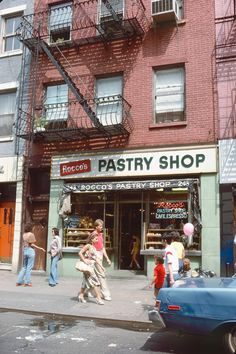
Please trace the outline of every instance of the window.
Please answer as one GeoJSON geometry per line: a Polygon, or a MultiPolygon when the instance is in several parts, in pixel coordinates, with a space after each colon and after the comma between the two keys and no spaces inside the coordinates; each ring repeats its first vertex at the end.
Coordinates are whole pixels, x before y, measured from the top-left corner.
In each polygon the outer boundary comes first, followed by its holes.
{"type": "MultiPolygon", "coordinates": [[[[100,0],[100,31],[110,35],[117,31],[117,28],[116,23],[113,16],[111,12],[104,3],[100,0]]],[[[109,0],[109,4],[112,8],[116,14],[119,20],[122,20],[123,16],[123,9],[124,3],[123,5],[123,0],[109,0]]]]}
{"type": "Polygon", "coordinates": [[[184,111],[184,68],[175,68],[174,69],[164,70],[160,70],[156,71],[155,76],[155,123],[166,123],[185,120],[184,111]]]}
{"type": "Polygon", "coordinates": [[[21,49],[21,44],[16,35],[16,30],[19,25],[21,20],[21,16],[16,16],[12,17],[6,17],[4,18],[3,37],[3,52],[7,52],[14,51],[21,49]]]}
{"type": "Polygon", "coordinates": [[[64,220],[64,238],[63,242],[65,247],[76,247],[81,246],[86,243],[87,238],[93,229],[94,221],[98,218],[98,214],[104,221],[104,231],[103,229],[104,237],[105,247],[110,249],[113,245],[114,215],[114,193],[97,193],[91,192],[93,193],[71,193],[71,196],[69,200],[71,207],[71,211],[64,220]]]}
{"type": "Polygon", "coordinates": [[[14,114],[16,107],[16,92],[3,92],[5,93],[0,93],[0,137],[9,136],[13,135],[12,134],[12,128],[14,121],[14,114]]]}
{"type": "Polygon", "coordinates": [[[58,5],[50,7],[50,18],[49,22],[50,34],[50,41],[51,43],[56,42],[62,42],[68,40],[70,40],[70,33],[72,22],[72,8],[71,4],[61,4],[63,5],[58,5]]]}
{"type": "Polygon", "coordinates": [[[61,85],[49,86],[46,89],[46,98],[44,106],[45,112],[46,120],[50,121],[61,120],[67,120],[68,114],[68,86],[65,84],[59,84],[61,85]]]}
{"type": "Polygon", "coordinates": [[[120,124],[122,121],[122,95],[123,79],[121,75],[113,77],[97,79],[96,84],[96,98],[95,100],[97,104],[97,116],[99,120],[104,126],[109,125],[120,124]]]}
{"type": "MultiPolygon", "coordinates": [[[[115,11],[117,15],[123,16],[123,0],[109,0],[109,3],[114,11],[115,11]]],[[[102,1],[101,2],[101,16],[100,14],[101,19],[105,17],[111,17],[112,19],[112,14],[102,1]]]]}

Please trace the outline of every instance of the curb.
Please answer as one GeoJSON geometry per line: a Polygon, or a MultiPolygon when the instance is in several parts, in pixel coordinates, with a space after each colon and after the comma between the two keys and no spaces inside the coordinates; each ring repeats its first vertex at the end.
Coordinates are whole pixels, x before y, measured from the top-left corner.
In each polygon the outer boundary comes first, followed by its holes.
{"type": "Polygon", "coordinates": [[[98,325],[109,327],[114,327],[122,329],[137,331],[146,332],[151,332],[156,331],[159,327],[151,322],[130,321],[126,320],[113,319],[101,318],[90,316],[68,315],[67,314],[55,313],[44,311],[45,312],[40,311],[36,311],[28,310],[13,308],[4,308],[0,307],[0,313],[5,312],[12,312],[25,314],[39,316],[48,316],[53,318],[51,319],[58,320],[62,318],[70,320],[91,321],[95,322],[98,325]]]}

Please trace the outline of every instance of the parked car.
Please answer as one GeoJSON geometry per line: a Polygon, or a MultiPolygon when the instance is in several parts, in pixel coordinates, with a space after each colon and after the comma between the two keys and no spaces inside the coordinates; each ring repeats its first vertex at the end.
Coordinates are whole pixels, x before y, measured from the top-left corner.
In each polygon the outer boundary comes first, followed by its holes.
{"type": "Polygon", "coordinates": [[[149,311],[149,319],[160,326],[160,324],[168,329],[179,330],[186,333],[207,335],[212,333],[221,338],[224,347],[226,352],[231,354],[236,353],[236,278],[216,278],[218,277],[206,278],[185,278],[177,280],[172,288],[162,288],[159,292],[157,300],[160,301],[160,308],[149,311]]]}

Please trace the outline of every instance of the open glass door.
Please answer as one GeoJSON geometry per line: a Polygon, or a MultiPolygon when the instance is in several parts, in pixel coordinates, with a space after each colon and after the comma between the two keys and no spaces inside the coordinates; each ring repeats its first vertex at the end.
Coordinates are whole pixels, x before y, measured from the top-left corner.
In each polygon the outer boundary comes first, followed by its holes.
{"type": "Polygon", "coordinates": [[[119,268],[124,270],[128,269],[139,270],[143,270],[143,256],[140,256],[141,238],[141,218],[142,210],[140,202],[120,202],[119,205],[119,261],[119,268]],[[132,261],[132,256],[135,252],[136,254],[135,260],[132,261]],[[133,254],[131,253],[133,249],[133,254]]]}

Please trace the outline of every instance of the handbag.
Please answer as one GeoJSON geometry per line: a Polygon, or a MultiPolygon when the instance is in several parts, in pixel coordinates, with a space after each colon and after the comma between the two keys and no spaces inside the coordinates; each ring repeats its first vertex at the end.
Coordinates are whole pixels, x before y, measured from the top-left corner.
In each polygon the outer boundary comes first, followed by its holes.
{"type": "Polygon", "coordinates": [[[60,261],[63,257],[62,249],[61,251],[60,249],[58,253],[59,257],[59,259],[60,261]]]}
{"type": "Polygon", "coordinates": [[[93,268],[89,265],[80,260],[76,262],[75,267],[78,271],[86,273],[89,273],[91,275],[93,272],[93,268]]]}

